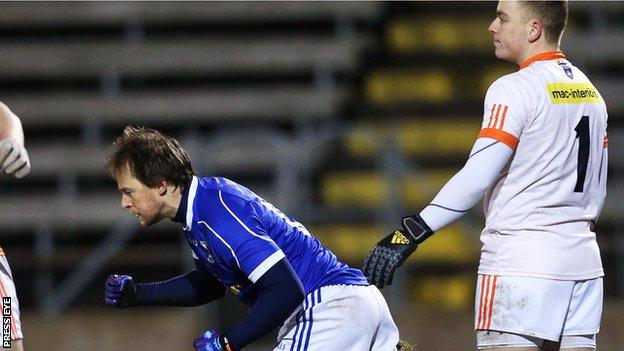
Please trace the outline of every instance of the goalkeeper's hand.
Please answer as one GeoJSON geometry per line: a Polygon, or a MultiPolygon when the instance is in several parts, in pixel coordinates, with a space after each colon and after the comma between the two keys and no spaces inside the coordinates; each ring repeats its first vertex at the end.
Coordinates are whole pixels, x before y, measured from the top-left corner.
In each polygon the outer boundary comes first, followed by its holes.
{"type": "Polygon", "coordinates": [[[105,304],[121,308],[124,307],[136,306],[138,303],[138,294],[136,285],[131,276],[113,274],[108,277],[105,286],[105,304]]]}
{"type": "Polygon", "coordinates": [[[31,168],[29,157],[24,145],[14,139],[0,139],[0,170],[6,174],[12,174],[17,178],[23,178],[30,172],[31,168]]]}
{"type": "Polygon", "coordinates": [[[401,266],[406,259],[415,251],[419,244],[434,233],[418,215],[403,218],[402,222],[404,230],[397,230],[384,238],[376,244],[365,259],[362,271],[370,283],[382,288],[386,285],[392,284],[394,273],[397,268],[401,266]]]}
{"type": "Polygon", "coordinates": [[[193,344],[196,351],[235,351],[234,347],[228,342],[227,338],[219,335],[216,331],[212,330],[208,330],[203,334],[195,340],[193,344]]]}

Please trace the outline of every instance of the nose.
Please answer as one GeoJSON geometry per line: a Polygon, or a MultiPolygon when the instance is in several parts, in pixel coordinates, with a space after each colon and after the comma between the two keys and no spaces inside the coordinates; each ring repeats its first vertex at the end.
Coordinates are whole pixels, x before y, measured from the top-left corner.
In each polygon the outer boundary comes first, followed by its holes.
{"type": "Polygon", "coordinates": [[[126,195],[122,195],[121,198],[121,207],[124,208],[129,209],[131,206],[131,202],[127,197],[126,195]]]}
{"type": "Polygon", "coordinates": [[[494,19],[490,24],[488,28],[488,31],[493,34],[497,33],[496,32],[496,28],[495,26],[497,19],[494,19]]]}

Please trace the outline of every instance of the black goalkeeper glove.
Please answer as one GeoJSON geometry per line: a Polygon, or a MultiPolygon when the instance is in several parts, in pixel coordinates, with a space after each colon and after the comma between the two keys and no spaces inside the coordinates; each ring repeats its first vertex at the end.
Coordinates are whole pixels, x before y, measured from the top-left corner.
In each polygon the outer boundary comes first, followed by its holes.
{"type": "Polygon", "coordinates": [[[419,244],[434,233],[418,214],[414,216],[404,217],[402,221],[403,230],[397,230],[387,236],[377,243],[369,253],[364,262],[362,270],[369,282],[381,288],[392,283],[395,270],[402,265],[405,260],[414,252],[419,244]]]}

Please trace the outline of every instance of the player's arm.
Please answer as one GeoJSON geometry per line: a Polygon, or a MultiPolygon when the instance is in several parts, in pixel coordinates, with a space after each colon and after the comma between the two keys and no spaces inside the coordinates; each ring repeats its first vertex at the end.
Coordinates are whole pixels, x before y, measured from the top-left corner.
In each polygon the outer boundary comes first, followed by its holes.
{"type": "Polygon", "coordinates": [[[303,301],[304,297],[304,290],[301,282],[286,259],[282,258],[260,278],[256,281],[255,286],[258,291],[258,296],[249,314],[229,330],[225,336],[231,345],[233,350],[238,350],[262,337],[278,327],[290,316],[303,301]]]}
{"type": "Polygon", "coordinates": [[[221,245],[216,245],[214,253],[230,264],[232,268],[241,272],[253,283],[254,297],[253,307],[246,316],[222,336],[213,330],[208,330],[194,342],[196,350],[238,350],[267,334],[282,324],[302,302],[304,297],[304,289],[300,280],[286,258],[284,253],[267,234],[253,204],[243,199],[225,192],[219,192],[219,203],[210,209],[210,213],[205,216],[214,220],[210,228],[219,235],[221,245]],[[211,347],[216,343],[217,347],[211,347]]]}
{"type": "Polygon", "coordinates": [[[530,94],[531,88],[522,86],[528,84],[509,75],[500,78],[489,87],[485,100],[482,126],[476,142],[464,167],[445,185],[432,202],[420,214],[404,217],[401,224],[403,229],[397,231],[383,239],[372,249],[364,263],[363,271],[371,283],[381,287],[392,282],[394,272],[416,248],[436,231],[462,216],[482,198],[486,190],[498,176],[503,168],[509,161],[518,144],[520,136],[532,113],[528,106],[534,106],[532,100],[536,98],[530,94]]]}
{"type": "Polygon", "coordinates": [[[21,178],[27,175],[30,171],[30,163],[27,151],[24,146],[24,135],[20,119],[4,104],[0,101],[0,171],[6,174],[14,174],[16,178],[21,178]]]}
{"type": "Polygon", "coordinates": [[[196,264],[197,268],[191,272],[163,281],[141,283],[135,282],[132,277],[125,275],[110,275],[106,282],[106,290],[105,303],[117,307],[146,306],[198,306],[223,297],[227,288],[209,273],[196,264]]]}
{"type": "Polygon", "coordinates": [[[472,150],[470,157],[465,165],[440,191],[431,203],[421,213],[402,218],[402,229],[394,232],[383,239],[371,250],[364,263],[363,271],[370,283],[382,287],[392,283],[394,271],[416,250],[417,246],[438,230],[461,217],[483,197],[488,187],[493,183],[509,160],[514,151],[511,147],[496,140],[488,138],[478,138],[472,150]]]}

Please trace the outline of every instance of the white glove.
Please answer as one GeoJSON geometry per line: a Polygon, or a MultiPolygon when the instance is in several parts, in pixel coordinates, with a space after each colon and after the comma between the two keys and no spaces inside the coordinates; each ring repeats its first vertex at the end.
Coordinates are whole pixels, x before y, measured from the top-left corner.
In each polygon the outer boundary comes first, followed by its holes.
{"type": "Polygon", "coordinates": [[[30,171],[31,167],[28,154],[24,146],[20,143],[13,139],[4,139],[0,141],[0,170],[6,174],[14,174],[15,177],[19,179],[27,175],[30,171]]]}

